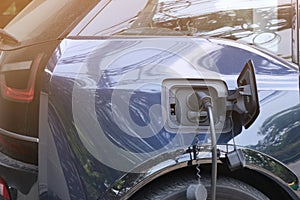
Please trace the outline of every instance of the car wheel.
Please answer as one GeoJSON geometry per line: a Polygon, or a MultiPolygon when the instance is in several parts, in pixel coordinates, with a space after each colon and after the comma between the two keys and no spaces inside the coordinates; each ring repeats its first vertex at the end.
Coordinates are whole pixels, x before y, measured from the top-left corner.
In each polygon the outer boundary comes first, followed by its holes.
{"type": "MultiPolygon", "coordinates": [[[[160,200],[164,199],[173,200],[179,200],[186,199],[186,195],[188,186],[192,184],[197,184],[198,182],[195,176],[186,176],[186,174],[182,174],[182,176],[172,177],[164,177],[159,180],[154,181],[147,185],[135,194],[131,199],[149,199],[153,200],[155,199],[160,200]]],[[[226,177],[219,177],[217,180],[216,199],[229,200],[264,200],[269,198],[259,191],[253,187],[245,183],[235,179],[226,177]]],[[[209,177],[202,177],[201,182],[207,190],[207,199],[210,199],[210,183],[211,181],[209,177]]]]}

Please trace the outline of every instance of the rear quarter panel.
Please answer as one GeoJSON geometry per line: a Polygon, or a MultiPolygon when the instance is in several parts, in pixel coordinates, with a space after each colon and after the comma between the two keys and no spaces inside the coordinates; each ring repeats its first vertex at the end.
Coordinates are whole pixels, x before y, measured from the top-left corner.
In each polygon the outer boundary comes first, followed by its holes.
{"type": "MultiPolygon", "coordinates": [[[[72,38],[64,40],[54,53],[45,72],[45,78],[41,100],[41,112],[40,116],[44,116],[40,123],[40,179],[41,197],[68,199],[76,198],[89,199],[106,198],[106,192],[120,177],[129,172],[138,173],[162,161],[153,159],[159,155],[167,152],[184,149],[193,143],[195,134],[188,134],[172,133],[165,130],[163,124],[161,100],[161,85],[163,80],[169,78],[198,79],[211,78],[224,80],[231,91],[236,88],[236,79],[247,60],[252,59],[255,66],[261,111],[257,119],[251,127],[236,134],[235,141],[238,145],[249,147],[265,152],[287,164],[297,163],[300,159],[298,152],[300,139],[299,133],[299,102],[298,71],[290,64],[258,50],[242,45],[226,41],[195,38],[96,38],[92,39],[84,38],[72,38]],[[144,166],[149,160],[153,160],[149,166],[144,166]]],[[[224,135],[219,138],[219,143],[232,143],[231,135],[224,135]]],[[[206,138],[206,134],[200,134],[199,141],[204,142],[206,138]]]]}

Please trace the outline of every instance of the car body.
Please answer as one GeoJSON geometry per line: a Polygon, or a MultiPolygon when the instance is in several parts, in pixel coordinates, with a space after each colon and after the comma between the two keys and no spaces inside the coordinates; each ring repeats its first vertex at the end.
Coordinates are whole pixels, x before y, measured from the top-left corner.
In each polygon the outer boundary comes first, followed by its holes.
{"type": "Polygon", "coordinates": [[[205,117],[202,127],[185,121],[185,108],[186,91],[205,89],[207,94],[212,95],[215,117],[221,128],[217,127],[218,175],[238,180],[254,188],[270,198],[297,199],[298,177],[287,165],[299,167],[299,150],[299,68],[291,62],[291,49],[287,50],[284,36],[291,31],[292,25],[290,11],[293,5],[285,2],[281,4],[266,2],[253,5],[246,1],[229,6],[220,1],[205,2],[197,1],[178,2],[177,1],[88,1],[81,7],[79,1],[60,1],[60,9],[49,17],[43,16],[42,10],[59,4],[48,2],[31,2],[27,8],[38,8],[30,17],[20,18],[19,23],[36,17],[37,23],[32,25],[36,34],[17,32],[19,26],[17,18],[4,28],[11,36],[7,36],[1,47],[1,74],[2,80],[0,106],[3,111],[0,115],[2,162],[0,176],[9,188],[11,199],[25,198],[56,199],[134,199],[148,194],[153,183],[168,185],[164,177],[194,176],[196,181],[199,173],[203,176],[210,175],[211,159],[210,128],[205,117]],[[250,60],[254,67],[259,106],[247,125],[242,120],[248,113],[236,104],[234,92],[241,90],[238,80],[245,64],[250,60]],[[238,146],[246,161],[234,170],[228,168],[232,163],[231,154],[238,146]],[[75,8],[80,15],[74,15],[75,8]],[[61,24],[53,26],[60,19],[61,24]],[[220,99],[220,105],[213,99],[220,99]],[[250,17],[244,15],[251,12],[250,17]]]}

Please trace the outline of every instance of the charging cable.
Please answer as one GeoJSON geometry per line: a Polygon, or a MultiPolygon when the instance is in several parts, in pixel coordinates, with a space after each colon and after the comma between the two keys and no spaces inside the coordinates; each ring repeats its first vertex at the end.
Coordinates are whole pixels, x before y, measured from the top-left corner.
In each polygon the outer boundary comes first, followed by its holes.
{"type": "Polygon", "coordinates": [[[211,187],[211,199],[214,200],[216,199],[216,190],[217,172],[217,156],[216,137],[216,133],[214,124],[214,120],[212,106],[212,101],[210,96],[209,96],[204,92],[196,92],[196,94],[202,107],[203,106],[207,109],[209,120],[211,137],[212,155],[212,168],[211,187]]]}

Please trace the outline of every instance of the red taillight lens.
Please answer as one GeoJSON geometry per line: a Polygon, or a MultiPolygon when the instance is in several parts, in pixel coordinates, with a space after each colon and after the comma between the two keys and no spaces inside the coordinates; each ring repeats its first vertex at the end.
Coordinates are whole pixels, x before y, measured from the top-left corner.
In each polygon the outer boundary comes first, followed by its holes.
{"type": "Polygon", "coordinates": [[[35,82],[38,69],[40,63],[42,58],[42,55],[38,55],[34,60],[30,69],[30,73],[28,82],[27,83],[26,88],[22,89],[18,89],[7,86],[5,80],[2,80],[1,85],[1,93],[3,98],[13,101],[22,102],[29,102],[33,100],[34,96],[34,94],[35,82]]]}
{"type": "Polygon", "coordinates": [[[34,88],[29,88],[29,90],[25,90],[15,89],[7,86],[3,84],[2,85],[2,93],[7,99],[19,101],[24,102],[29,102],[33,100],[34,92],[34,88]]]}
{"type": "Polygon", "coordinates": [[[10,197],[8,188],[6,184],[2,178],[0,178],[0,194],[4,199],[9,200],[10,200],[10,197]]]}

